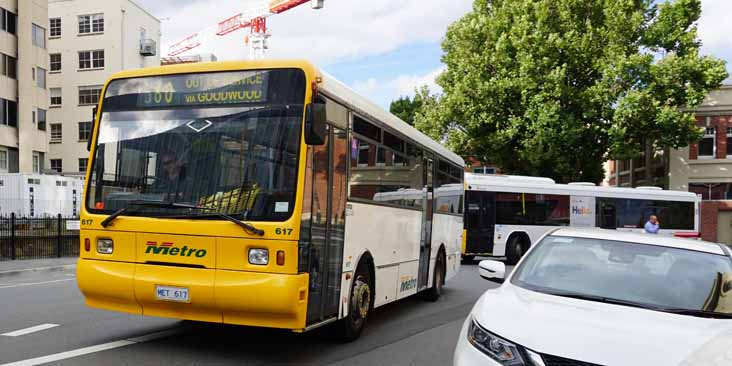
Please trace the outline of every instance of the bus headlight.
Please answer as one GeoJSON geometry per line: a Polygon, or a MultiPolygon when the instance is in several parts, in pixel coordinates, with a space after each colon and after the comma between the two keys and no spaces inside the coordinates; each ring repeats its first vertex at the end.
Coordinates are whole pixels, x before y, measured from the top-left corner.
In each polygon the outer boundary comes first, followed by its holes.
{"type": "Polygon", "coordinates": [[[250,264],[257,265],[267,265],[269,261],[268,249],[249,249],[248,258],[250,264]]]}
{"type": "Polygon", "coordinates": [[[98,239],[97,244],[97,253],[102,254],[112,254],[114,249],[114,245],[113,240],[109,239],[98,239]]]}

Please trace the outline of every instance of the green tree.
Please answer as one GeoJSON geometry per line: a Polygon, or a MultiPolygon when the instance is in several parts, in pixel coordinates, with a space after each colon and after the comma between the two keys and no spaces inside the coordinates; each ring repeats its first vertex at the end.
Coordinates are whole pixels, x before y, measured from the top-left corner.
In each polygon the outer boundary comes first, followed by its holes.
{"type": "Polygon", "coordinates": [[[417,112],[422,106],[422,102],[419,92],[412,98],[407,96],[403,96],[398,99],[391,102],[390,107],[390,112],[409,124],[410,125],[414,125],[414,119],[417,112]]]}
{"type": "Polygon", "coordinates": [[[658,148],[679,148],[697,140],[702,136],[690,110],[699,105],[709,90],[719,86],[727,76],[724,62],[713,57],[700,55],[696,24],[701,12],[700,0],[679,0],[658,4],[651,0],[475,0],[472,11],[450,27],[443,41],[445,71],[437,80],[444,92],[420,109],[415,122],[416,127],[435,138],[444,141],[458,153],[495,163],[509,173],[548,176],[561,181],[601,181],[604,174],[602,163],[609,159],[624,159],[637,156],[644,142],[658,148]]]}

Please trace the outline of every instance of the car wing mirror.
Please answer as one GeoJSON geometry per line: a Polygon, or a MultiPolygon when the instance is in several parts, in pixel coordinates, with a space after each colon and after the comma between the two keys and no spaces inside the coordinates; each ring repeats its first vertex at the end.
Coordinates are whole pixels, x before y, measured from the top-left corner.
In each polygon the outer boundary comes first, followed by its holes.
{"type": "Polygon", "coordinates": [[[479,275],[483,278],[490,281],[500,284],[504,282],[506,274],[506,268],[504,263],[498,261],[490,260],[484,260],[479,263],[479,275]]]}

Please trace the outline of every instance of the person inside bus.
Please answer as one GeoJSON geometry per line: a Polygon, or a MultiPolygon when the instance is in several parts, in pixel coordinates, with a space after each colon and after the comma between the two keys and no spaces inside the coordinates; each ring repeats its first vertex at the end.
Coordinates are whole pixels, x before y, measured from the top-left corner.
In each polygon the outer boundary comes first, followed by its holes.
{"type": "Polygon", "coordinates": [[[644,229],[645,232],[651,234],[658,234],[658,233],[660,229],[660,224],[656,215],[651,215],[648,222],[645,224],[644,229]]]}
{"type": "Polygon", "coordinates": [[[167,195],[166,200],[175,198],[183,193],[185,189],[185,184],[187,180],[185,164],[179,156],[173,150],[165,150],[159,154],[160,172],[150,190],[154,193],[162,193],[167,195]]]}

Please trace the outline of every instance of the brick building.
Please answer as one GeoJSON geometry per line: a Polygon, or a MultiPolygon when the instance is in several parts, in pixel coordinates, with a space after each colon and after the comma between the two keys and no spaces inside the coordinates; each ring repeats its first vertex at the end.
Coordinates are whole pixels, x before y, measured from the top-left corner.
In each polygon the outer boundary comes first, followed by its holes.
{"type": "Polygon", "coordinates": [[[705,134],[699,142],[683,149],[673,150],[670,155],[669,174],[669,190],[686,190],[700,194],[703,200],[702,209],[702,235],[704,239],[732,244],[732,85],[726,85],[711,92],[695,113],[697,125],[704,128],[705,134]]]}

